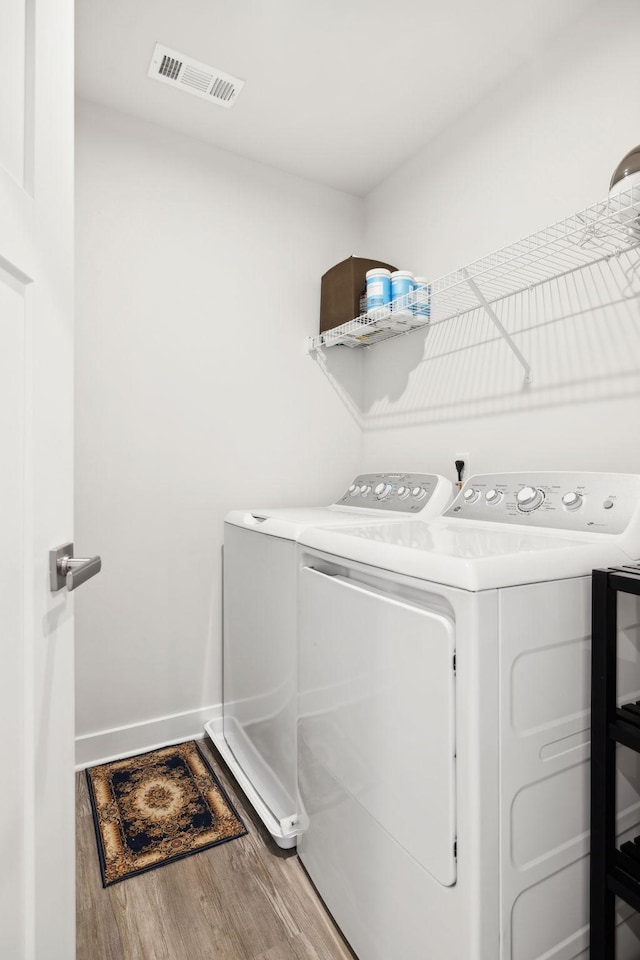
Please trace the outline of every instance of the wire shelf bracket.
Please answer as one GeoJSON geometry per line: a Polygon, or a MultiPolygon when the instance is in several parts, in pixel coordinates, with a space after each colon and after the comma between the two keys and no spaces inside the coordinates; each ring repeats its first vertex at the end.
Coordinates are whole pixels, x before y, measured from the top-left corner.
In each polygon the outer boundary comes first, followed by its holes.
{"type": "Polygon", "coordinates": [[[525,383],[531,383],[533,379],[531,367],[519,349],[491,306],[487,301],[475,282],[469,275],[467,270],[464,267],[461,272],[469,287],[488,316],[493,323],[525,371],[525,383]]]}

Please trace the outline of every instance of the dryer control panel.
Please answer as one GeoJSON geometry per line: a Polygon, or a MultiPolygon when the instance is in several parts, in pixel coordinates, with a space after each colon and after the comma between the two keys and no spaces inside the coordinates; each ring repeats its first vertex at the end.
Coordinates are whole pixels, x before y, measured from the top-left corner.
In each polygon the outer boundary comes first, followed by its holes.
{"type": "Polygon", "coordinates": [[[340,499],[336,501],[336,505],[346,506],[350,509],[364,508],[368,510],[375,509],[384,512],[397,512],[417,515],[428,503],[442,479],[436,475],[416,473],[372,473],[358,476],[340,499]]]}
{"type": "Polygon", "coordinates": [[[473,476],[467,481],[451,506],[443,516],[450,518],[460,518],[575,531],[611,534],[623,534],[640,502],[640,476],[630,474],[537,472],[473,476]]]}

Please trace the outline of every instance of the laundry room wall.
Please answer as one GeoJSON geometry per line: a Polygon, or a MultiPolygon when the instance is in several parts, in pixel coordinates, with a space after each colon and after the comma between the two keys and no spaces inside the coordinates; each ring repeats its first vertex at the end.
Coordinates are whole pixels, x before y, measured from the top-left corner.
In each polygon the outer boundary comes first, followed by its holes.
{"type": "Polygon", "coordinates": [[[361,403],[361,362],[356,358],[334,358],[330,377],[304,353],[304,338],[317,332],[321,273],[348,255],[360,253],[363,201],[83,101],[77,110],[76,553],[103,555],[103,573],[77,592],[77,759],[86,763],[196,734],[221,701],[221,549],[224,514],[232,508],[332,502],[360,465],[362,430],[344,402],[345,385],[356,409],[361,403]],[[339,377],[342,394],[335,389],[333,374],[339,377]]]}
{"type": "MultiPolygon", "coordinates": [[[[365,407],[363,469],[389,464],[433,469],[452,476],[455,453],[469,452],[472,472],[529,469],[572,469],[640,472],[640,446],[635,442],[640,381],[640,313],[637,299],[626,298],[639,290],[638,279],[614,264],[529,292],[501,309],[501,317],[533,367],[533,383],[525,386],[520,366],[480,311],[370,349],[365,358],[365,407]],[[617,299],[618,306],[602,308],[617,299]]],[[[640,141],[637,89],[640,78],[640,6],[633,0],[593,4],[589,12],[492,94],[401,167],[366,198],[365,248],[399,266],[434,279],[606,197],[612,172],[623,155],[640,141]]]]}

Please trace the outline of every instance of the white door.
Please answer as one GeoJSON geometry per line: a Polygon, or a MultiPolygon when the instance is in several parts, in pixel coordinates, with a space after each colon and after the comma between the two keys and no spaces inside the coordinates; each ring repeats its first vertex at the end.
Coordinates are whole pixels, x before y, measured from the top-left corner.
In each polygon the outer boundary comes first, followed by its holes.
{"type": "Polygon", "coordinates": [[[423,960],[444,957],[437,913],[447,901],[441,892],[456,883],[455,734],[454,624],[451,618],[428,608],[425,599],[403,597],[356,580],[304,566],[299,579],[299,676],[298,763],[302,823],[307,827],[300,837],[297,851],[316,888],[357,956],[371,960],[423,960]]]}
{"type": "Polygon", "coordinates": [[[0,507],[0,623],[2,651],[0,675],[0,957],[14,960],[72,960],[74,955],[73,607],[66,590],[53,594],[49,591],[48,550],[72,538],[73,138],[73,0],[2,0],[0,7],[0,452],[2,467],[0,507]]]}
{"type": "MultiPolygon", "coordinates": [[[[362,817],[374,821],[442,885],[452,885],[456,882],[455,837],[455,634],[452,619],[421,605],[339,575],[332,575],[304,566],[299,580],[299,727],[301,752],[315,760],[315,782],[322,766],[341,806],[347,797],[361,808],[362,817]]],[[[311,812],[319,797],[305,793],[304,777],[300,776],[301,794],[311,821],[308,834],[301,839],[301,851],[308,849],[315,829],[319,837],[321,817],[314,818],[311,812]]],[[[325,813],[333,801],[326,796],[319,804],[325,813]]]]}

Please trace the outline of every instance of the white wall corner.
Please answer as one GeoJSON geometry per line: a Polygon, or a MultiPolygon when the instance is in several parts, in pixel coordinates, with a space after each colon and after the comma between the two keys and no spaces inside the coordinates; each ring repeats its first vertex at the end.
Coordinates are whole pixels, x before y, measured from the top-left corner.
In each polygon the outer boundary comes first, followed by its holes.
{"type": "Polygon", "coordinates": [[[75,742],[75,758],[77,771],[99,764],[145,752],[190,739],[199,739],[204,737],[204,724],[210,721],[219,721],[222,716],[222,704],[216,704],[211,706],[166,716],[158,717],[151,720],[96,732],[76,737],[75,742]]]}

